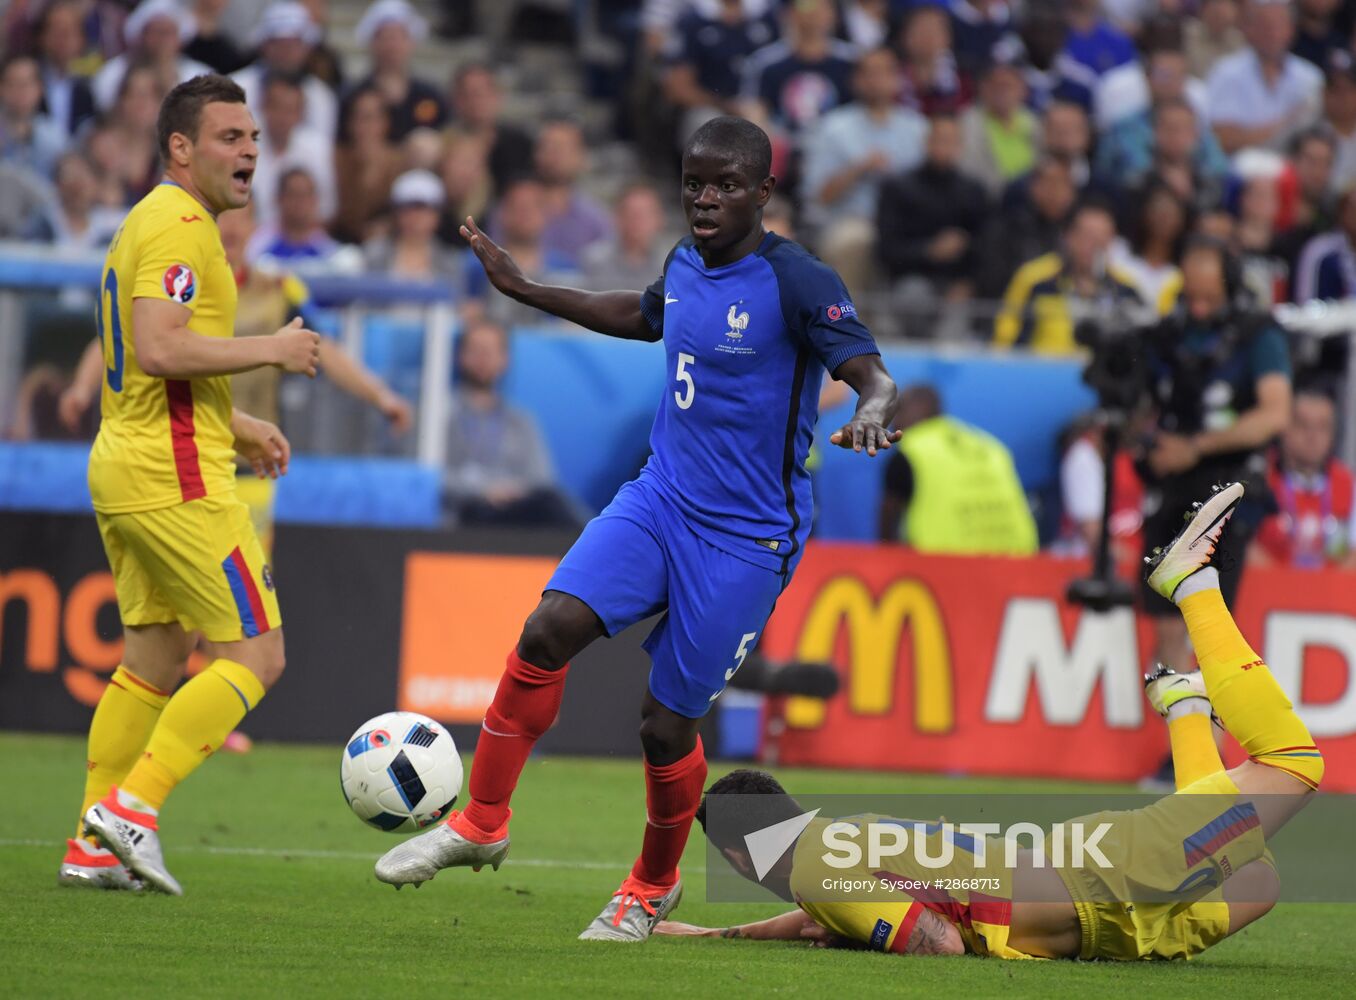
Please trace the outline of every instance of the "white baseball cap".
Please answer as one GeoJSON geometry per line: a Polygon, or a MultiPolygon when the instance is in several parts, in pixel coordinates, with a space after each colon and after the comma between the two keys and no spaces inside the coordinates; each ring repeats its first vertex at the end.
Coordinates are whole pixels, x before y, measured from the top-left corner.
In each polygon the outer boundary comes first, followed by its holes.
{"type": "Polygon", "coordinates": [[[365,12],[355,28],[355,37],[358,44],[365,46],[369,45],[373,37],[380,28],[386,24],[395,23],[402,25],[416,43],[421,42],[427,37],[428,24],[425,18],[406,0],[377,0],[365,12]]]}
{"type": "Polygon", "coordinates": [[[428,170],[419,169],[405,172],[396,179],[392,187],[391,196],[391,203],[397,207],[408,205],[424,205],[440,208],[446,199],[443,185],[437,176],[428,170]]]}
{"type": "Polygon", "coordinates": [[[185,44],[196,35],[196,21],[191,13],[174,0],[145,0],[134,9],[124,23],[124,41],[129,46],[136,46],[145,28],[151,21],[161,18],[167,18],[173,20],[177,26],[180,45],[185,44]]]}
{"type": "Polygon", "coordinates": [[[293,0],[270,4],[264,11],[252,34],[254,44],[259,45],[267,41],[280,38],[297,38],[309,45],[317,44],[321,37],[321,32],[304,5],[293,0]]]}

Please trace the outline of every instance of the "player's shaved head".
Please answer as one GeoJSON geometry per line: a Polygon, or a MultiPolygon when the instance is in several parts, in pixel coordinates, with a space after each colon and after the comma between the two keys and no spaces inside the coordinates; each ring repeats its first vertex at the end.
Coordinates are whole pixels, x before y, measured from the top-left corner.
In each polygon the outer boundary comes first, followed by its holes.
{"type": "Polygon", "coordinates": [[[772,153],[769,137],[759,126],[745,119],[732,116],[721,116],[704,123],[690,138],[684,150],[684,157],[722,155],[735,160],[751,182],[755,183],[771,175],[772,153]]]}

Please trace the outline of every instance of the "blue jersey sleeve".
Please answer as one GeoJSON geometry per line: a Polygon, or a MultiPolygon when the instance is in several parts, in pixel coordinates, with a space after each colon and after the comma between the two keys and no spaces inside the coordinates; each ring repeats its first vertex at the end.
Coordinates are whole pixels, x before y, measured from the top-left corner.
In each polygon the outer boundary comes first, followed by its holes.
{"type": "Polygon", "coordinates": [[[665,286],[667,272],[675,254],[682,244],[681,240],[670,251],[665,260],[663,270],[658,278],[642,292],[641,305],[642,315],[655,334],[655,339],[661,339],[663,335],[665,300],[666,299],[665,286]]]}
{"type": "Polygon", "coordinates": [[[872,336],[859,317],[845,285],[832,269],[795,244],[784,240],[767,255],[777,274],[783,317],[792,334],[813,352],[830,374],[851,357],[866,354],[880,354],[872,336]]]}

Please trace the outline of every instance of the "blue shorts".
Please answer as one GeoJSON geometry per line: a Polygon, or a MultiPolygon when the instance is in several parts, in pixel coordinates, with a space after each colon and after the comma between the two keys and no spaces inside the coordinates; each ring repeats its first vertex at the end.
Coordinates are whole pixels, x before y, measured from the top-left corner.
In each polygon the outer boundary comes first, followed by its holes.
{"type": "Polygon", "coordinates": [[[661,611],[666,613],[643,644],[653,661],[648,685],[655,699],[685,718],[702,718],[756,644],[788,577],[724,551],[698,535],[672,504],[641,479],[624,485],[610,505],[588,524],[544,589],[564,592],[584,602],[599,616],[609,637],[661,611]]]}

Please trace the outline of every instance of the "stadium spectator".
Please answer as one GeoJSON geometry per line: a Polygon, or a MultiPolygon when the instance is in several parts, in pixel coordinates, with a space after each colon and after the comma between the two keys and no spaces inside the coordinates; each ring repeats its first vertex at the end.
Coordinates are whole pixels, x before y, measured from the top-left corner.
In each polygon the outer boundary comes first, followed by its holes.
{"type": "Polygon", "coordinates": [[[399,142],[415,128],[442,128],[446,121],[446,111],[438,89],[413,74],[411,64],[417,45],[427,36],[427,21],[405,0],[377,0],[365,12],[355,31],[356,41],[368,50],[371,61],[370,73],[358,86],[372,86],[384,97],[390,116],[392,140],[399,142]]]}
{"type": "Polygon", "coordinates": [[[1137,291],[1140,301],[1156,308],[1164,298],[1166,289],[1180,282],[1180,272],[1177,266],[1191,224],[1190,207],[1177,191],[1160,179],[1153,178],[1129,200],[1133,208],[1126,238],[1117,238],[1112,244],[1107,259],[1137,291]]]}
{"type": "Polygon", "coordinates": [[[439,218],[445,199],[443,185],[437,176],[425,170],[411,170],[400,175],[393,184],[390,199],[394,217],[391,236],[370,240],[363,248],[369,270],[408,280],[458,281],[463,267],[461,256],[436,240],[439,218]]]}
{"type": "MultiPolygon", "coordinates": [[[[512,181],[500,195],[492,220],[497,240],[530,279],[552,283],[577,280],[577,269],[573,261],[548,248],[543,238],[547,223],[546,192],[541,182],[530,176],[512,181]]],[[[463,285],[467,300],[462,312],[465,319],[477,319],[486,316],[508,327],[543,322],[543,314],[496,292],[490,285],[477,258],[468,252],[462,260],[463,285]]]]}
{"type": "Polygon", "coordinates": [[[160,76],[152,65],[137,63],[129,67],[122,77],[115,103],[105,122],[89,136],[89,151],[99,169],[120,182],[122,206],[129,207],[146,194],[160,179],[162,171],[156,134],[156,125],[159,107],[165,93],[160,76]]]}
{"type": "MultiPolygon", "coordinates": [[[[1056,554],[1068,557],[1083,557],[1094,551],[1099,543],[1102,518],[1105,505],[1105,433],[1094,415],[1076,419],[1064,435],[1059,468],[1061,522],[1058,537],[1051,548],[1056,554]]],[[[1144,491],[1131,454],[1122,448],[1114,457],[1115,471],[1110,520],[1111,552],[1115,566],[1134,565],[1142,552],[1143,497],[1144,491]]]]}
{"type": "Polygon", "coordinates": [[[1283,151],[1294,134],[1313,123],[1318,115],[1323,76],[1315,66],[1289,51],[1294,35],[1294,14],[1288,0],[1245,0],[1242,23],[1248,47],[1218,61],[1207,79],[1210,121],[1224,150],[1231,154],[1245,147],[1264,146],[1283,151]]]}
{"type": "Polygon", "coordinates": [[[22,238],[49,244],[62,249],[103,252],[123,217],[123,211],[98,204],[99,187],[93,164],[78,150],[70,150],[61,155],[55,167],[55,200],[43,206],[29,221],[22,238]]]}
{"type": "Polygon", "coordinates": [[[667,100],[681,111],[678,140],[681,144],[706,121],[718,115],[736,113],[744,62],[753,52],[771,43],[778,37],[779,27],[774,5],[768,0],[710,0],[687,5],[664,52],[668,63],[663,75],[663,89],[667,100]]]}
{"type": "Polygon", "coordinates": [[[388,205],[392,185],[403,169],[401,152],[390,140],[389,115],[384,98],[372,87],[358,87],[345,101],[335,153],[335,170],[337,202],[331,230],[337,239],[352,243],[362,243],[369,237],[371,223],[388,205]]]}
{"type": "Polygon", "coordinates": [[[39,64],[35,58],[25,55],[11,55],[0,62],[0,161],[28,170],[43,178],[49,178],[66,142],[64,130],[58,123],[40,111],[43,95],[39,64]]]}
{"type": "MultiPolygon", "coordinates": [[[[223,248],[238,285],[238,300],[235,333],[237,337],[271,335],[306,310],[310,293],[302,282],[268,260],[257,263],[247,248],[258,244],[251,204],[221,215],[218,219],[223,248]]],[[[403,434],[413,425],[412,407],[374,374],[348,355],[336,341],[323,336],[320,341],[320,371],[343,392],[375,408],[389,423],[393,432],[403,434]]],[[[232,396],[239,409],[277,424],[282,421],[279,396],[283,372],[271,366],[232,376],[232,396]]]]}
{"type": "Polygon", "coordinates": [[[227,75],[235,72],[246,65],[248,57],[235,40],[222,26],[222,17],[231,0],[193,0],[192,9],[194,27],[192,37],[183,48],[184,56],[208,66],[217,73],[227,75]]]}
{"type": "Polygon", "coordinates": [[[1179,195],[1192,199],[1199,190],[1207,201],[1216,202],[1229,164],[1212,131],[1183,97],[1163,97],[1151,109],[1122,120],[1103,136],[1097,146],[1095,175],[1114,189],[1125,190],[1139,185],[1153,172],[1174,179],[1179,195]]]}
{"type": "Polygon", "coordinates": [[[256,204],[272,201],[274,222],[259,227],[249,245],[246,258],[252,265],[266,260],[284,263],[292,268],[307,262],[325,261],[333,256],[339,245],[326,231],[320,209],[319,185],[309,166],[294,162],[269,179],[277,185],[275,199],[251,199],[256,204]]]}
{"type": "Polygon", "coordinates": [[[182,49],[193,35],[193,17],[174,0],[143,0],[128,17],[124,25],[124,34],[127,50],[104,63],[90,83],[96,106],[102,111],[110,109],[117,99],[124,76],[133,64],[147,64],[155,69],[161,89],[166,92],[176,84],[212,71],[209,67],[184,55],[182,49]]]}
{"type": "Polygon", "coordinates": [[[1208,121],[1208,92],[1204,82],[1189,75],[1186,57],[1181,45],[1177,22],[1172,22],[1173,28],[1160,31],[1154,36],[1155,46],[1146,50],[1142,60],[1121,66],[1107,74],[1100,80],[1095,94],[1095,123],[1099,132],[1105,133],[1128,119],[1147,120],[1150,109],[1168,101],[1186,100],[1203,125],[1208,121]]]}
{"type": "Polygon", "coordinates": [[[1076,63],[1089,69],[1097,78],[1117,67],[1136,59],[1136,51],[1130,39],[1102,16],[1100,0],[1067,0],[1066,13],[1068,28],[1065,43],[1065,53],[1076,63]]]}
{"type": "Polygon", "coordinates": [[[17,239],[22,237],[36,215],[50,210],[50,187],[29,170],[0,161],[0,239],[17,239]]]}
{"type": "Polygon", "coordinates": [[[1356,189],[1349,189],[1340,200],[1336,230],[1312,237],[1304,247],[1298,261],[1293,284],[1293,300],[1300,303],[1316,299],[1329,300],[1347,299],[1356,295],[1356,189]]]}
{"type": "Polygon", "coordinates": [[[960,126],[955,116],[939,115],[931,120],[923,164],[911,171],[886,181],[881,190],[877,215],[877,254],[895,287],[896,303],[919,318],[926,317],[935,303],[962,303],[972,291],[977,237],[990,205],[982,186],[962,169],[960,162],[960,126]]]}
{"type": "Polygon", "coordinates": [[[1296,22],[1295,36],[1291,48],[1294,53],[1320,69],[1326,68],[1333,53],[1348,48],[1350,39],[1345,37],[1338,26],[1339,8],[1343,6],[1342,0],[1295,0],[1296,22]]]}
{"type": "Polygon", "coordinates": [[[1288,265],[1280,243],[1281,227],[1279,221],[1281,209],[1280,175],[1268,169],[1242,179],[1238,200],[1237,220],[1234,229],[1233,248],[1240,258],[1246,287],[1259,299],[1260,306],[1267,307],[1287,300],[1290,286],[1288,265]]]}
{"type": "Polygon", "coordinates": [[[940,6],[920,5],[913,8],[902,23],[897,37],[902,69],[902,87],[899,99],[908,107],[928,117],[942,112],[955,113],[971,101],[969,80],[961,74],[952,49],[951,21],[946,11],[940,6]]]}
{"type": "Polygon", "coordinates": [[[1333,222],[1335,206],[1335,190],[1332,183],[1336,156],[1336,141],[1330,129],[1320,125],[1300,133],[1293,140],[1289,162],[1297,183],[1297,201],[1289,225],[1314,229],[1326,228],[1333,222]]]}
{"type": "Polygon", "coordinates": [[[1356,570],[1356,507],[1353,503],[1353,472],[1335,456],[1337,409],[1332,397],[1313,387],[1296,389],[1290,420],[1268,464],[1268,481],[1277,502],[1277,511],[1263,521],[1249,550],[1250,565],[1279,565],[1302,569],[1317,569],[1330,566],[1356,570]]]}
{"type": "Polygon", "coordinates": [[[1111,208],[1098,201],[1088,201],[1076,209],[1066,221],[1059,250],[1028,262],[1017,270],[1003,298],[1002,307],[994,326],[994,343],[1000,346],[1020,345],[1042,354],[1070,354],[1077,350],[1073,336],[1075,323],[1082,317],[1100,314],[1119,303],[1139,303],[1139,297],[1130,280],[1105,262],[1117,232],[1111,208]]]}
{"type": "Polygon", "coordinates": [[[805,221],[819,232],[818,254],[836,270],[854,296],[865,292],[873,276],[877,202],[883,178],[908,171],[919,164],[929,125],[919,114],[896,103],[899,87],[899,62],[892,50],[883,47],[864,54],[854,73],[855,101],[827,113],[818,124],[804,151],[802,189],[805,221]]]}
{"type": "Polygon", "coordinates": [[[489,172],[488,151],[483,141],[471,134],[445,133],[437,169],[443,183],[446,200],[438,230],[439,240],[450,246],[466,246],[458,230],[468,216],[482,216],[489,210],[493,188],[493,182],[489,172]]]}
{"type": "Polygon", "coordinates": [[[1013,30],[1014,24],[1012,8],[1005,0],[952,0],[946,5],[952,20],[953,50],[961,71],[975,77],[993,57],[995,45],[1013,30]]]}
{"type": "Polygon", "coordinates": [[[1028,556],[1038,549],[1037,531],[1010,452],[1001,441],[980,429],[944,414],[939,394],[932,385],[918,384],[901,391],[895,426],[904,433],[885,470],[885,486],[879,514],[878,537],[883,542],[904,544],[925,553],[1028,556]]]}
{"type": "Polygon", "coordinates": [[[582,130],[578,124],[566,119],[555,119],[544,124],[538,134],[534,157],[536,175],[542,186],[547,222],[542,238],[543,248],[577,266],[587,246],[612,238],[612,220],[603,206],[581,189],[580,182],[588,166],[588,154],[582,130]]]}
{"type": "Polygon", "coordinates": [[[1081,105],[1070,101],[1053,100],[1046,107],[1042,115],[1038,153],[1059,160],[1067,165],[1077,188],[1082,191],[1087,188],[1093,177],[1089,158],[1092,148],[1093,137],[1088,115],[1081,105]]]}
{"type": "Polygon", "coordinates": [[[1240,15],[1240,0],[1202,0],[1197,17],[1186,20],[1183,26],[1185,49],[1191,76],[1204,80],[1220,60],[1243,49],[1247,42],[1239,25],[1240,15]]]}
{"type": "Polygon", "coordinates": [[[336,189],[334,149],[331,134],[319,132],[305,124],[303,83],[298,77],[272,73],[261,81],[262,103],[258,143],[259,153],[253,181],[258,224],[268,228],[277,218],[281,174],[294,167],[302,167],[309,173],[316,187],[321,221],[333,217],[336,205],[336,189]]]}
{"type": "Polygon", "coordinates": [[[1023,181],[1021,192],[1004,205],[1002,211],[988,220],[978,244],[978,268],[976,274],[976,293],[981,299],[996,300],[1001,297],[1016,270],[1022,263],[1058,250],[1065,220],[1076,201],[1077,191],[1068,163],[1044,156],[1023,181]]]}
{"type": "Polygon", "coordinates": [[[58,124],[68,136],[75,134],[82,124],[93,117],[96,111],[89,79],[75,70],[75,64],[86,48],[82,26],[82,5],[76,0],[57,0],[44,8],[38,23],[38,38],[43,94],[42,112],[58,124]]]}
{"type": "Polygon", "coordinates": [[[765,118],[794,141],[823,114],[850,99],[856,52],[848,43],[833,37],[835,10],[830,0],[798,0],[785,11],[786,30],[784,39],[758,49],[745,61],[741,86],[741,101],[747,106],[746,117],[765,118]]]}
{"type": "Polygon", "coordinates": [[[489,149],[489,168],[496,189],[502,191],[511,180],[531,172],[533,168],[534,145],[532,137],[525,130],[500,120],[502,96],[493,68],[483,63],[470,63],[459,68],[453,76],[451,90],[451,105],[453,113],[453,130],[480,138],[489,149]]]}
{"type": "Polygon", "coordinates": [[[324,83],[333,93],[341,93],[345,80],[343,62],[339,53],[326,39],[330,19],[329,0],[301,0],[317,29],[318,38],[311,47],[304,66],[304,72],[324,83]]]}
{"type": "Polygon", "coordinates": [[[309,61],[321,38],[321,31],[304,5],[294,0],[282,0],[268,5],[253,30],[252,37],[258,53],[256,60],[231,76],[246,92],[250,109],[258,120],[262,115],[265,79],[273,75],[297,78],[304,97],[302,125],[331,141],[336,134],[338,115],[337,99],[332,89],[309,69],[309,61]]]}
{"type": "Polygon", "coordinates": [[[961,114],[962,149],[960,165],[964,172],[981,183],[991,198],[999,198],[1008,183],[1028,172],[1035,162],[1039,121],[1025,105],[1026,84],[1017,66],[995,61],[984,73],[978,86],[978,101],[961,114]]]}
{"type": "Polygon", "coordinates": [[[1061,0],[1034,0],[1025,6],[1019,22],[1017,35],[1005,37],[997,43],[992,54],[994,60],[1013,64],[1022,75],[1027,86],[1028,102],[1034,110],[1041,111],[1051,99],[1070,100],[1090,110],[1098,76],[1092,69],[1076,61],[1066,50],[1068,29],[1061,0]]]}
{"type": "Polygon", "coordinates": [[[662,273],[670,244],[661,240],[665,227],[665,213],[661,198],[654,186],[646,182],[635,182],[622,189],[617,198],[614,211],[614,238],[587,248],[583,254],[582,287],[600,291],[619,289],[645,289],[662,273]]]}
{"type": "Polygon", "coordinates": [[[462,525],[547,526],[578,527],[579,519],[556,486],[550,455],[532,415],[508,403],[498,389],[510,366],[508,336],[503,326],[484,319],[469,322],[456,343],[453,375],[457,391],[453,394],[448,418],[443,488],[444,506],[453,522],[462,525]]]}
{"type": "Polygon", "coordinates": [[[1324,118],[1334,137],[1336,152],[1332,181],[1333,190],[1339,193],[1356,184],[1356,58],[1346,52],[1336,52],[1332,57],[1327,73],[1324,95],[1324,118]]]}

